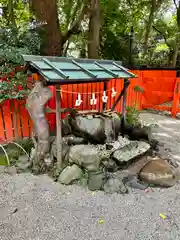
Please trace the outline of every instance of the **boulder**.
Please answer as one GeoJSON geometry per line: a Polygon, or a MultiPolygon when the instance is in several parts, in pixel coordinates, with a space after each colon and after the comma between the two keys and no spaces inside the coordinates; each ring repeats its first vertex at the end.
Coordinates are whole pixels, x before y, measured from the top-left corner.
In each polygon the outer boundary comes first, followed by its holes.
{"type": "Polygon", "coordinates": [[[105,192],[111,194],[116,192],[117,193],[125,194],[128,193],[128,190],[124,184],[120,179],[116,178],[109,178],[106,183],[105,183],[103,188],[105,192]]]}
{"type": "Polygon", "coordinates": [[[139,174],[140,179],[144,180],[143,181],[148,183],[151,184],[164,187],[170,187],[176,184],[176,183],[179,179],[179,170],[170,165],[168,162],[160,158],[155,158],[155,159],[148,162],[141,170],[139,174]]]}
{"type": "Polygon", "coordinates": [[[70,163],[74,163],[84,168],[88,171],[96,171],[100,168],[99,167],[101,159],[100,155],[99,157],[98,151],[96,147],[91,145],[74,145],[76,146],[71,146],[69,150],[69,161],[70,163]]]}
{"type": "Polygon", "coordinates": [[[29,159],[27,155],[21,155],[16,163],[16,167],[18,172],[25,172],[29,171],[30,163],[29,159]]]}
{"type": "Polygon", "coordinates": [[[104,130],[106,138],[105,141],[106,143],[110,143],[116,139],[115,132],[113,127],[112,120],[111,118],[104,118],[104,130]]]}
{"type": "Polygon", "coordinates": [[[90,118],[87,116],[77,116],[76,118],[71,120],[71,124],[73,129],[73,133],[80,137],[85,137],[89,140],[93,142],[102,143],[104,142],[106,138],[105,134],[104,129],[103,119],[97,117],[93,118],[94,117],[90,118]]]}
{"type": "Polygon", "coordinates": [[[89,190],[94,191],[103,189],[102,188],[104,183],[105,175],[103,172],[98,171],[96,172],[88,172],[88,186],[89,190]]]}
{"type": "MultiPolygon", "coordinates": [[[[69,149],[69,148],[68,144],[67,144],[65,139],[63,137],[62,148],[62,158],[65,163],[66,161],[66,157],[68,153],[69,149]]],[[[57,158],[57,146],[56,139],[52,142],[51,147],[51,153],[54,158],[57,158]]]]}
{"type": "Polygon", "coordinates": [[[81,137],[77,137],[73,135],[69,135],[65,137],[64,138],[68,145],[72,145],[85,144],[89,142],[85,139],[81,137]]]}
{"type": "Polygon", "coordinates": [[[106,158],[102,160],[102,165],[105,169],[105,170],[109,172],[113,172],[117,171],[118,167],[116,163],[116,162],[109,158],[106,159],[106,158]]]}
{"type": "Polygon", "coordinates": [[[80,179],[82,175],[82,170],[75,164],[71,165],[73,166],[67,166],[61,173],[58,179],[58,181],[62,183],[62,184],[66,184],[67,185],[71,183],[76,180],[80,179]]]}
{"type": "Polygon", "coordinates": [[[141,141],[132,141],[127,145],[126,145],[123,147],[116,150],[112,155],[113,159],[114,159],[120,164],[130,164],[133,159],[137,157],[139,157],[144,154],[150,149],[150,145],[148,143],[141,141]]]}
{"type": "Polygon", "coordinates": [[[90,142],[95,143],[101,143],[110,142],[116,139],[119,133],[120,133],[121,125],[121,121],[119,117],[116,113],[112,112],[108,112],[110,113],[94,114],[96,115],[89,114],[84,116],[80,115],[77,116],[71,119],[70,123],[74,134],[77,136],[85,138],[89,140],[90,142]]]}

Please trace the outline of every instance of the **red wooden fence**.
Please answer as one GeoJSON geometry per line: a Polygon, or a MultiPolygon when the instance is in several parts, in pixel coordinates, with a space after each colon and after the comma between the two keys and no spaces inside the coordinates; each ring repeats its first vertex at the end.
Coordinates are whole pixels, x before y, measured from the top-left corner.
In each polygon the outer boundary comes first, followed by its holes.
{"type": "MultiPolygon", "coordinates": [[[[173,116],[176,116],[177,112],[180,112],[179,105],[179,90],[180,82],[178,78],[176,78],[176,70],[136,70],[138,71],[131,71],[137,75],[137,79],[130,79],[131,83],[128,89],[127,98],[127,106],[135,106],[139,109],[150,108],[160,110],[167,110],[172,112],[173,116]],[[143,89],[143,92],[137,92],[134,88],[138,86],[143,89]]],[[[32,129],[32,123],[25,108],[25,101],[7,100],[0,105],[0,143],[6,141],[11,141],[14,139],[32,136],[31,135],[32,129]]],[[[62,108],[67,108],[75,107],[75,103],[78,93],[80,93],[83,101],[81,105],[78,109],[83,110],[97,109],[101,112],[103,103],[102,104],[103,83],[93,83],[91,84],[84,84],[66,85],[62,87],[62,108]],[[92,106],[90,104],[90,100],[92,96],[92,93],[96,93],[97,104],[92,106]]],[[[108,100],[107,105],[107,109],[110,109],[114,102],[117,96],[121,91],[123,87],[123,81],[119,80],[113,80],[108,83],[107,90],[108,100]],[[117,94],[114,99],[111,95],[113,87],[116,90],[117,94]]],[[[55,129],[55,113],[46,114],[52,131],[55,129]]],[[[50,86],[53,96],[48,103],[49,108],[55,109],[55,88],[50,86]]],[[[122,103],[121,102],[116,106],[116,111],[120,112],[122,103]]]]}

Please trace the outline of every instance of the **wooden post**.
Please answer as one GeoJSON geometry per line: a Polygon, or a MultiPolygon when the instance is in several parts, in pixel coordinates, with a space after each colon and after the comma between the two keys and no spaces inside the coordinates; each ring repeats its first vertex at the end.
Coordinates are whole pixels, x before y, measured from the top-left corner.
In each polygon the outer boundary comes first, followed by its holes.
{"type": "MultiPolygon", "coordinates": [[[[106,93],[107,94],[106,90],[107,92],[107,82],[104,82],[104,90],[106,93]]],[[[107,103],[105,102],[103,102],[103,111],[107,110],[106,109],[107,103]]]]}
{"type": "Polygon", "coordinates": [[[57,170],[60,170],[62,167],[62,132],[61,125],[62,127],[61,120],[61,101],[60,86],[58,86],[60,85],[56,86],[56,131],[57,137],[56,135],[57,143],[57,170]]]}
{"type": "Polygon", "coordinates": [[[179,103],[180,93],[179,89],[180,85],[180,79],[178,78],[176,78],[176,80],[174,92],[173,97],[172,108],[171,113],[172,117],[176,117],[178,111],[179,103]]]}
{"type": "Polygon", "coordinates": [[[124,123],[125,125],[126,123],[126,105],[127,91],[127,87],[125,87],[127,84],[128,80],[124,79],[124,90],[125,88],[123,95],[122,110],[122,116],[124,123]]]}
{"type": "Polygon", "coordinates": [[[111,111],[114,111],[117,105],[126,91],[126,90],[128,87],[130,83],[128,80],[124,79],[124,86],[121,92],[114,103],[111,109],[111,111]]]}
{"type": "Polygon", "coordinates": [[[127,88],[130,83],[129,82],[127,79],[124,79],[124,86],[123,90],[124,88],[123,95],[122,109],[122,113],[121,126],[121,133],[122,137],[124,137],[125,129],[127,124],[126,123],[126,104],[127,92],[127,88]]]}

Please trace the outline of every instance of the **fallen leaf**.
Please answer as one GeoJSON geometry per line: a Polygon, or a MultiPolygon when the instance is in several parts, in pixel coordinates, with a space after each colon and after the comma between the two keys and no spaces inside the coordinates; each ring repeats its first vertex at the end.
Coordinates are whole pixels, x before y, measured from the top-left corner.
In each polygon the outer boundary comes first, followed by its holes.
{"type": "Polygon", "coordinates": [[[166,219],[167,218],[164,214],[160,213],[159,215],[162,219],[166,219]]]}
{"type": "Polygon", "coordinates": [[[104,223],[104,220],[100,220],[99,223],[100,224],[104,223]]]}

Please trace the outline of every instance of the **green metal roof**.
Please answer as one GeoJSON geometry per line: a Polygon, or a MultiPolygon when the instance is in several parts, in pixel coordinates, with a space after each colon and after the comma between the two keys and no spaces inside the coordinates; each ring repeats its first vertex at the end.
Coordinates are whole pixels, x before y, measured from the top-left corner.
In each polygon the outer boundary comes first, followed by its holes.
{"type": "Polygon", "coordinates": [[[121,62],[117,61],[105,60],[81,59],[74,58],[56,57],[43,56],[23,55],[23,58],[26,64],[35,70],[41,75],[42,75],[49,85],[57,84],[61,84],[91,82],[102,82],[107,81],[111,79],[122,79],[135,78],[136,76],[128,71],[129,70],[121,66],[121,62]]]}

